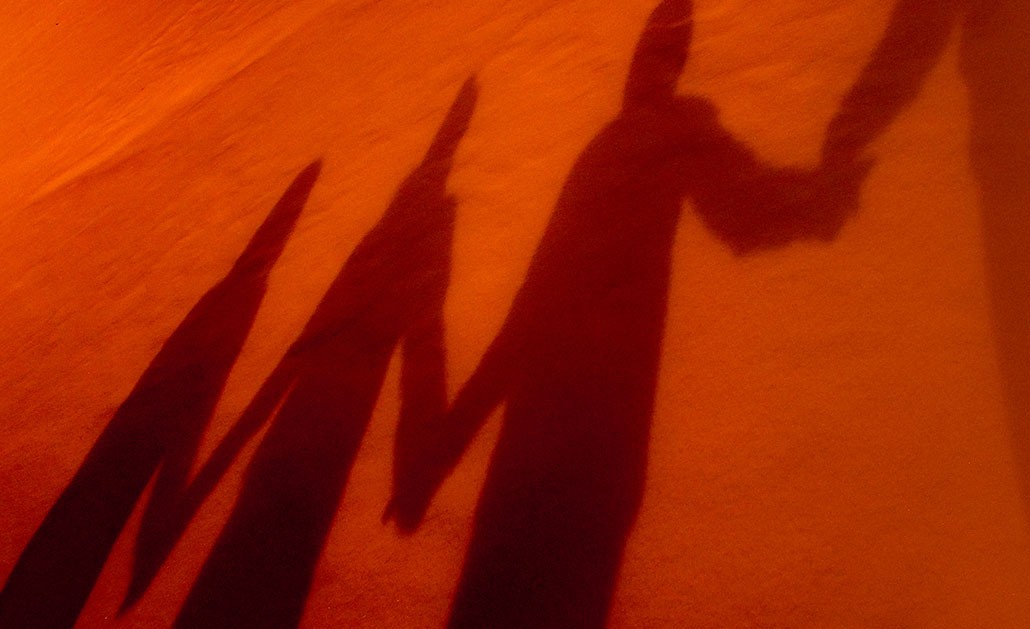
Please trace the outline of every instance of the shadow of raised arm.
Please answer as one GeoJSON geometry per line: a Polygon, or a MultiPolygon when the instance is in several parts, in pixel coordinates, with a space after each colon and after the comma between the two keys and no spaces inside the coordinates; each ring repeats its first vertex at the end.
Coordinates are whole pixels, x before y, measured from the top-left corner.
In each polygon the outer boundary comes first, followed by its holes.
{"type": "Polygon", "coordinates": [[[936,0],[932,3],[921,0],[900,0],[893,10],[883,36],[867,63],[844,98],[837,113],[829,124],[822,150],[822,162],[825,167],[845,166],[858,160],[862,154],[916,98],[925,80],[944,52],[965,0],[936,0]]]}

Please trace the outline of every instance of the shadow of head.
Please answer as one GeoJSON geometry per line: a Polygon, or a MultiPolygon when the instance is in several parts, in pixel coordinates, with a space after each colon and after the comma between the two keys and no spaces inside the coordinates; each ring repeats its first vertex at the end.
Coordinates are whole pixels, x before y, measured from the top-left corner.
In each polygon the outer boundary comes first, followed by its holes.
{"type": "Polygon", "coordinates": [[[475,75],[467,79],[460,89],[433,140],[427,152],[425,161],[444,159],[452,159],[459,143],[467,131],[473,114],[478,96],[478,88],[475,75]]]}
{"type": "Polygon", "coordinates": [[[434,136],[421,162],[402,183],[396,197],[386,212],[392,215],[402,208],[420,210],[415,207],[430,197],[444,199],[447,180],[451,172],[454,156],[461,141],[468,129],[475,107],[478,96],[478,88],[475,75],[465,81],[451,105],[441,125],[434,136]]]}
{"type": "Polygon", "coordinates": [[[248,273],[267,274],[281,254],[320,173],[322,166],[321,160],[316,160],[308,165],[302,172],[298,174],[255,233],[234,265],[231,274],[248,273]]]}
{"type": "Polygon", "coordinates": [[[686,63],[692,36],[692,0],[664,0],[651,14],[634,52],[624,92],[624,107],[667,101],[674,98],[677,83],[686,63]]]}

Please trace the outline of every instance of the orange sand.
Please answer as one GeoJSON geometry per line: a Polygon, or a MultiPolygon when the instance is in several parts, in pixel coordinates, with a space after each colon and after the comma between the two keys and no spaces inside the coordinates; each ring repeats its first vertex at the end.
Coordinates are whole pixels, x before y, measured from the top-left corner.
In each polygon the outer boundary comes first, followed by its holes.
{"type": "MultiPolygon", "coordinates": [[[[504,320],[575,157],[618,109],[630,57],[653,1],[265,1],[258,10],[227,2],[70,2],[16,2],[0,8],[0,73],[7,85],[0,99],[1,234],[0,411],[1,581],[155,353],[202,294],[223,277],[277,199],[306,164],[321,157],[323,170],[270,279],[269,289],[200,450],[205,459],[295,338],[352,249],[380,217],[402,180],[420,160],[460,85],[475,72],[481,90],[476,110],[456,155],[448,187],[458,201],[451,282],[444,309],[450,394],[466,381],[504,320]]],[[[1026,334],[1028,221],[1027,148],[1030,90],[1026,11],[1017,0],[1001,0],[996,15],[961,22],[912,103],[874,144],[875,167],[862,191],[861,210],[832,243],[805,242],[747,257],[734,256],[687,207],[678,229],[644,501],[625,553],[609,621],[615,627],[1030,627],[1030,529],[1021,479],[1026,478],[1026,334]]],[[[815,165],[827,125],[883,34],[893,5],[889,0],[697,0],[693,49],[678,92],[710,97],[726,127],[772,164],[815,165]]],[[[398,412],[399,366],[394,356],[308,597],[304,627],[434,627],[446,618],[500,416],[489,422],[434,500],[421,529],[407,537],[379,519],[390,496],[393,439],[398,412]]],[[[139,506],[116,544],[76,626],[166,627],[176,615],[231,507],[256,438],[201,510],[142,601],[116,620],[129,577],[139,506]]]]}

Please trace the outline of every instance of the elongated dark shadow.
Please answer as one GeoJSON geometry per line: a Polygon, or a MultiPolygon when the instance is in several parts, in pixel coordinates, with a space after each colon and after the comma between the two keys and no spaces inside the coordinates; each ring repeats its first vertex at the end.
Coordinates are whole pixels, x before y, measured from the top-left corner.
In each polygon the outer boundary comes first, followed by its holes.
{"type": "Polygon", "coordinates": [[[969,91],[971,125],[970,144],[972,169],[980,187],[986,266],[994,321],[995,343],[1025,507],[1030,511],[1030,37],[1030,12],[1026,3],[1019,0],[968,0],[962,36],[961,70],[969,91]]]}
{"type": "Polygon", "coordinates": [[[1024,499],[1030,509],[1030,175],[1030,43],[1025,34],[1030,31],[1030,14],[1020,0],[941,0],[934,2],[899,0],[892,11],[885,33],[831,125],[824,153],[825,159],[838,163],[856,159],[891,122],[914,101],[957,30],[961,35],[960,55],[963,78],[969,90],[971,129],[970,140],[972,168],[981,192],[985,253],[998,356],[1024,499]]]}
{"type": "Polygon", "coordinates": [[[691,3],[687,0],[665,0],[653,11],[632,60],[620,114],[600,132],[575,163],[508,318],[444,418],[407,428],[405,455],[395,471],[394,494],[385,514],[406,531],[417,527],[434,492],[456,464],[489,413],[506,400],[503,422],[476,512],[472,536],[450,617],[451,627],[604,627],[625,544],[642,499],[669,287],[673,241],[684,199],[692,199],[705,224],[735,252],[749,253],[802,238],[831,239],[854,208],[865,167],[803,171],[765,166],[720,126],[714,107],[701,99],[676,96],[676,84],[686,62],[691,34],[691,3]]]}
{"type": "Polygon", "coordinates": [[[180,627],[293,627],[299,623],[312,578],[395,347],[403,342],[402,406],[406,415],[424,412],[439,416],[446,403],[442,311],[450,273],[455,203],[445,189],[456,147],[467,129],[476,101],[476,85],[471,78],[463,87],[421,164],[407,177],[381,220],[363,239],[340,272],[299,337],[270,378],[270,390],[283,397],[280,411],[270,418],[269,394],[260,394],[241,420],[240,436],[252,431],[268,418],[272,422],[247,469],[241,493],[175,624],[180,627]]]}
{"type": "Polygon", "coordinates": [[[227,275],[203,296],[173,332],[100,435],[66,489],[61,494],[22,553],[0,596],[0,627],[71,627],[75,622],[115,542],[145,487],[160,467],[155,496],[180,483],[190,464],[230,371],[249,332],[266,289],[268,274],[280,255],[318,175],[321,166],[316,161],[297,177],[263,223],[227,275]]]}

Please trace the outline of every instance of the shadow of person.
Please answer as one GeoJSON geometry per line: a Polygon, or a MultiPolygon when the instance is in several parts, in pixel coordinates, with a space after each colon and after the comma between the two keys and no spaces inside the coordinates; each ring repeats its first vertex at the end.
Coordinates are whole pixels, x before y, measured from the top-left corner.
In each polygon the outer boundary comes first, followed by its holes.
{"type": "Polygon", "coordinates": [[[969,6],[963,24],[960,67],[969,92],[971,125],[970,146],[972,169],[980,188],[987,280],[994,320],[995,344],[1024,504],[1030,511],[1030,70],[1030,13],[1025,2],[1018,0],[967,0],[969,6]]]}
{"type": "MultiPolygon", "coordinates": [[[[312,578],[395,347],[403,341],[402,396],[406,412],[442,413],[446,403],[442,311],[450,271],[455,202],[445,190],[455,151],[468,126],[476,100],[476,85],[471,78],[462,88],[421,164],[408,176],[378,224],[364,237],[333,283],[295,343],[269,378],[270,390],[285,394],[280,406],[245,473],[243,487],[224,528],[188,596],[175,625],[181,627],[292,627],[299,623],[312,578]]],[[[254,419],[274,409],[267,393],[259,393],[252,408],[239,420],[252,432],[263,420],[254,419]]]]}
{"type": "Polygon", "coordinates": [[[282,196],[227,275],[200,299],[165,343],[102,432],[71,481],[54,504],[21,555],[0,595],[0,627],[71,627],[76,620],[116,540],[143,491],[159,467],[155,494],[174,484],[187,472],[229,373],[250,330],[266,289],[269,272],[279,257],[320,171],[317,161],[302,171],[282,196]]]}
{"type": "Polygon", "coordinates": [[[765,166],[720,126],[714,107],[701,99],[676,96],[676,83],[686,62],[692,29],[690,0],[665,0],[652,13],[632,59],[621,111],[588,146],[575,163],[508,317],[475,371],[443,418],[407,427],[406,442],[422,444],[420,454],[408,451],[394,478],[394,492],[385,514],[406,532],[418,527],[433,494],[455,465],[486,418],[504,400],[504,418],[475,515],[472,536],[448,622],[453,627],[602,627],[605,623],[624,547],[642,498],[668,294],[673,241],[683,201],[692,197],[706,225],[734,251],[745,254],[801,238],[831,239],[852,210],[861,174],[837,173],[831,187],[823,170],[809,173],[765,166]]]}
{"type": "Polygon", "coordinates": [[[1026,35],[1030,30],[1030,14],[1021,0],[941,0],[934,2],[899,0],[893,9],[884,34],[830,126],[823,152],[825,162],[839,164],[859,159],[872,143],[917,97],[929,74],[937,65],[956,31],[960,32],[960,68],[969,92],[970,114],[970,149],[973,174],[980,188],[985,255],[999,362],[1024,500],[1030,509],[1030,209],[1030,74],[1030,48],[1026,35]]]}

